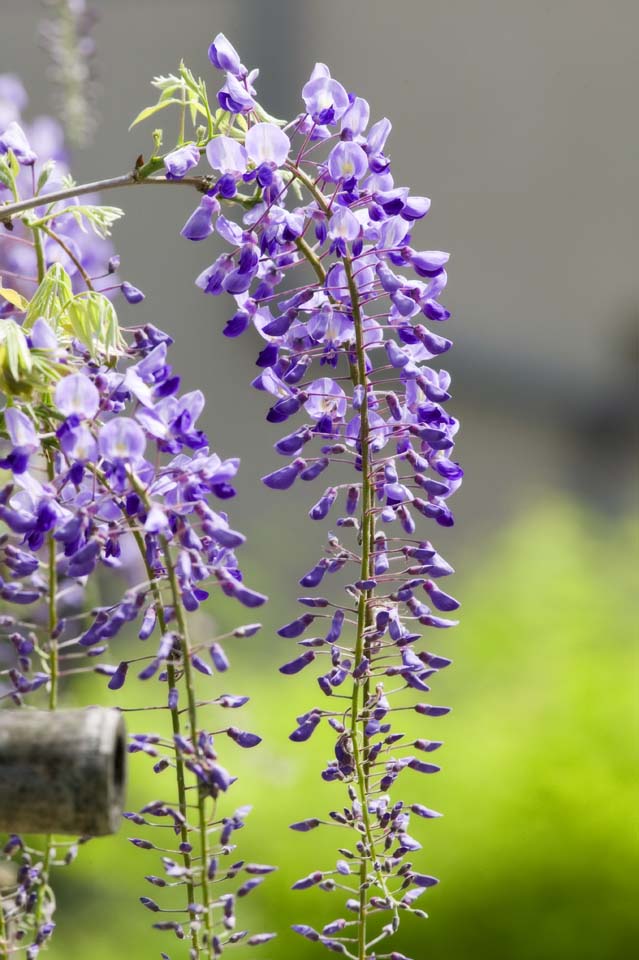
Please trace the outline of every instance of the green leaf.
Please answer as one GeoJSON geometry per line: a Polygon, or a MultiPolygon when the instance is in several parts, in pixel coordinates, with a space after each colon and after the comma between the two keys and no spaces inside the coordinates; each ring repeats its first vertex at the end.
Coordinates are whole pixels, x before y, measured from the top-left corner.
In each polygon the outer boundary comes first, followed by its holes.
{"type": "Polygon", "coordinates": [[[284,127],[288,121],[276,118],[268,113],[260,104],[256,104],[254,111],[257,115],[260,121],[272,123],[284,127]]]}
{"type": "Polygon", "coordinates": [[[0,296],[6,300],[21,311],[24,312],[28,307],[28,301],[16,291],[12,289],[0,287],[0,296]]]}
{"type": "Polygon", "coordinates": [[[7,161],[6,156],[0,156],[0,182],[9,189],[13,193],[15,193],[15,178],[7,161]]]}
{"type": "Polygon", "coordinates": [[[13,320],[9,318],[0,322],[0,375],[3,381],[3,385],[9,388],[9,393],[20,392],[20,384],[32,371],[32,359],[27,340],[22,328],[13,320]]]}
{"type": "Polygon", "coordinates": [[[168,86],[162,91],[158,101],[158,103],[161,103],[170,99],[171,99],[176,92],[181,90],[185,87],[181,80],[177,82],[168,86]]]}
{"type": "Polygon", "coordinates": [[[50,211],[38,220],[34,222],[33,226],[45,224],[51,220],[67,214],[72,216],[86,233],[85,220],[89,223],[95,233],[103,239],[111,235],[111,225],[124,215],[124,211],[119,208],[105,205],[78,204],[50,211]]]}
{"type": "Polygon", "coordinates": [[[156,76],[151,82],[152,86],[163,91],[170,88],[172,84],[175,89],[183,87],[183,81],[178,77],[172,74],[165,76],[156,76]]]}
{"type": "Polygon", "coordinates": [[[142,110],[130,125],[129,130],[138,124],[149,118],[158,112],[171,104],[182,105],[182,101],[174,98],[173,98],[162,101],[162,99],[157,103],[142,110]]]}
{"type": "Polygon", "coordinates": [[[49,160],[44,163],[37,182],[37,193],[44,187],[55,168],[56,164],[55,160],[49,160]]]}
{"type": "Polygon", "coordinates": [[[12,150],[10,148],[7,152],[7,156],[10,169],[14,177],[16,179],[20,171],[20,167],[16,157],[12,150]]]}
{"type": "Polygon", "coordinates": [[[61,326],[68,334],[83,343],[94,358],[102,362],[115,358],[121,353],[125,346],[114,307],[107,297],[97,291],[89,291],[74,298],[68,305],[61,319],[61,326]]]}
{"type": "Polygon", "coordinates": [[[24,328],[28,330],[36,319],[42,317],[49,320],[58,316],[64,307],[71,299],[73,295],[71,281],[68,275],[61,265],[56,263],[51,266],[37,289],[28,307],[24,328]]]}

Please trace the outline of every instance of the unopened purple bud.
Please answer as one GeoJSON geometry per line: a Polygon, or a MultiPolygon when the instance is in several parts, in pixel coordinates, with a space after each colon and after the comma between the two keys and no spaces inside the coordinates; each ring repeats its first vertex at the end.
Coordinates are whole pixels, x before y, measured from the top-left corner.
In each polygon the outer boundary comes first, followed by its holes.
{"type": "Polygon", "coordinates": [[[145,299],[144,293],[138,288],[126,281],[123,281],[120,286],[120,290],[127,301],[131,304],[136,304],[145,299]]]}
{"type": "Polygon", "coordinates": [[[430,774],[439,772],[441,768],[437,765],[424,762],[413,758],[407,764],[409,768],[419,773],[430,774]]]}
{"type": "Polygon", "coordinates": [[[449,612],[456,610],[460,607],[459,601],[439,589],[432,581],[428,580],[424,585],[424,589],[428,594],[434,606],[440,611],[449,612]]]}
{"type": "Polygon", "coordinates": [[[325,560],[319,560],[321,561],[299,580],[301,586],[310,588],[318,586],[327,571],[328,565],[325,560]]]}
{"type": "Polygon", "coordinates": [[[329,465],[329,460],[326,456],[318,459],[313,463],[299,473],[300,479],[307,481],[313,480],[323,472],[329,465]]]}
{"type": "Polygon", "coordinates": [[[296,674],[306,667],[315,660],[315,654],[313,650],[308,650],[299,657],[279,668],[279,672],[285,675],[292,675],[296,674]]]}
{"type": "Polygon", "coordinates": [[[249,701],[249,697],[245,696],[236,696],[227,694],[218,698],[217,702],[221,707],[226,708],[237,709],[244,705],[249,701]]]}
{"type": "Polygon", "coordinates": [[[411,811],[415,814],[423,818],[438,818],[442,816],[442,814],[437,812],[422,805],[416,803],[411,806],[411,811]]]}
{"type": "Polygon", "coordinates": [[[278,935],[275,933],[262,933],[251,936],[247,941],[247,945],[253,946],[260,945],[266,943],[273,939],[278,935]]]}
{"type": "Polygon", "coordinates": [[[303,924],[295,924],[290,928],[294,931],[310,941],[315,942],[319,941],[320,935],[310,926],[303,924]]]}
{"type": "Polygon", "coordinates": [[[267,875],[276,871],[277,867],[271,865],[255,863],[247,863],[244,868],[247,873],[251,875],[267,875]]]}
{"type": "Polygon", "coordinates": [[[327,516],[336,500],[338,492],[336,488],[328,488],[318,502],[313,506],[309,512],[309,517],[314,520],[319,520],[323,519],[327,516]]]}
{"type": "Polygon", "coordinates": [[[307,613],[280,628],[277,632],[279,636],[286,638],[295,638],[302,635],[310,624],[316,619],[313,614],[307,613]]]}
{"type": "Polygon", "coordinates": [[[416,874],[411,874],[410,877],[412,881],[416,886],[426,888],[439,884],[439,880],[436,878],[428,875],[416,874]]]}
{"type": "Polygon", "coordinates": [[[213,233],[212,217],[219,212],[220,208],[219,201],[214,197],[204,195],[201,200],[199,205],[190,216],[184,225],[181,231],[181,236],[192,241],[200,241],[205,239],[213,233]]]}
{"type": "Polygon", "coordinates": [[[290,829],[300,832],[307,832],[316,828],[321,824],[320,820],[315,818],[311,818],[306,820],[300,821],[290,825],[290,829]]]}
{"type": "Polygon", "coordinates": [[[351,486],[348,491],[346,505],[346,511],[348,515],[353,515],[356,511],[360,495],[360,486],[351,486]]]}
{"type": "Polygon", "coordinates": [[[420,703],[415,706],[415,710],[418,714],[433,717],[437,717],[446,715],[451,712],[451,708],[447,707],[433,706],[428,704],[420,703]]]}
{"type": "Polygon", "coordinates": [[[118,690],[123,687],[127,675],[129,664],[125,661],[121,661],[115,672],[112,676],[108,684],[108,688],[111,690],[118,690]]]}
{"type": "Polygon", "coordinates": [[[147,897],[140,897],[139,899],[143,906],[153,912],[159,912],[160,908],[153,900],[147,897]]]}
{"type": "Polygon", "coordinates": [[[304,596],[306,597],[297,597],[298,602],[306,606],[313,608],[325,608],[329,605],[329,601],[325,598],[321,597],[304,596]]]}
{"type": "Polygon", "coordinates": [[[220,672],[225,672],[229,667],[229,661],[223,649],[219,643],[215,642],[209,647],[209,652],[213,663],[216,670],[220,672]]]}
{"type": "Polygon", "coordinates": [[[293,884],[291,889],[296,890],[302,890],[307,889],[323,881],[323,875],[321,872],[317,871],[300,880],[293,884]]]}
{"type": "Polygon", "coordinates": [[[150,850],[154,848],[154,845],[150,842],[146,840],[138,838],[128,838],[131,843],[135,846],[141,849],[150,850]]]}
{"type": "Polygon", "coordinates": [[[320,940],[323,946],[324,946],[331,951],[336,953],[345,954],[347,951],[346,946],[342,942],[329,939],[325,939],[324,937],[321,937],[320,940]]]}
{"type": "Polygon", "coordinates": [[[146,875],[145,879],[154,886],[162,888],[167,886],[167,881],[163,878],[153,875],[146,875]]]}
{"type": "Polygon", "coordinates": [[[235,743],[244,748],[251,748],[256,746],[263,740],[258,735],[243,731],[233,727],[229,727],[227,730],[227,734],[235,743]]]}
{"type": "Polygon", "coordinates": [[[265,878],[262,877],[252,877],[237,889],[237,897],[241,898],[246,896],[261,884],[265,878]]]}
{"type": "Polygon", "coordinates": [[[257,633],[262,627],[262,623],[255,623],[236,628],[233,632],[233,637],[243,638],[250,637],[257,633]]]}
{"type": "Polygon", "coordinates": [[[312,735],[318,726],[321,720],[321,713],[312,711],[304,717],[298,718],[299,725],[288,738],[293,742],[306,742],[312,735]]]}
{"type": "Polygon", "coordinates": [[[306,466],[305,461],[298,458],[286,466],[267,475],[262,478],[262,482],[271,489],[281,490],[285,490],[290,488],[300,473],[306,466]]]}
{"type": "Polygon", "coordinates": [[[337,609],[334,614],[331,623],[331,627],[326,637],[326,643],[331,644],[337,643],[341,635],[343,625],[345,617],[345,612],[341,609],[337,609]]]}

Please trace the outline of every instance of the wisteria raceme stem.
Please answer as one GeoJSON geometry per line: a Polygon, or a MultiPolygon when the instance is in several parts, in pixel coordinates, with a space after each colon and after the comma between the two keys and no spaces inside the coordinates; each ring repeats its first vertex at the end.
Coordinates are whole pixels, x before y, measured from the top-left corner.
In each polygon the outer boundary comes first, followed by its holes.
{"type": "MultiPolygon", "coordinates": [[[[356,344],[356,363],[351,366],[354,386],[362,388],[360,445],[361,449],[362,496],[361,501],[361,580],[366,581],[372,576],[371,563],[375,533],[375,518],[372,508],[372,471],[368,414],[368,384],[363,323],[359,294],[350,257],[344,256],[342,260],[346,274],[352,310],[356,344]]],[[[370,681],[367,675],[363,682],[354,678],[351,705],[351,743],[371,865],[375,868],[376,858],[375,842],[371,827],[368,808],[369,789],[367,719],[365,708],[369,695],[370,681]],[[362,695],[360,706],[360,690],[362,695]]],[[[365,632],[369,622],[373,590],[364,590],[359,596],[355,656],[356,665],[368,654],[365,632]]],[[[366,960],[367,860],[362,858],[360,872],[358,943],[358,960],[366,960]]],[[[322,209],[328,213],[330,205],[317,186],[297,165],[286,164],[293,175],[298,178],[315,198],[322,209]]],[[[315,271],[321,284],[325,280],[326,272],[312,250],[302,238],[298,238],[297,246],[315,271]]],[[[388,897],[386,881],[380,871],[376,869],[377,878],[384,893],[388,897]]],[[[393,902],[394,914],[397,915],[397,908],[393,902]]]]}
{"type": "MultiPolygon", "coordinates": [[[[356,341],[357,361],[357,381],[354,385],[363,388],[363,398],[360,411],[361,423],[360,443],[361,447],[362,492],[361,529],[361,580],[366,581],[370,576],[370,561],[374,531],[374,521],[371,509],[370,440],[368,417],[368,388],[366,372],[363,329],[358,290],[353,278],[352,265],[348,257],[343,258],[351,299],[356,341]]],[[[368,680],[362,685],[359,680],[353,679],[351,718],[351,734],[356,774],[358,782],[371,864],[376,862],[375,846],[368,817],[368,774],[367,770],[368,740],[366,733],[366,716],[360,716],[360,687],[362,691],[362,710],[367,702],[368,680]],[[361,750],[358,741],[361,728],[361,750]]],[[[359,960],[366,960],[367,878],[367,860],[362,858],[360,873],[360,921],[358,929],[359,960]]],[[[359,664],[367,653],[365,637],[371,592],[367,590],[361,593],[358,602],[358,617],[355,656],[355,663],[359,664]]]]}
{"type": "MultiPolygon", "coordinates": [[[[48,704],[49,710],[54,711],[58,705],[58,687],[59,677],[58,644],[56,636],[57,622],[57,596],[58,584],[56,560],[56,542],[51,531],[47,537],[48,568],[48,615],[47,626],[48,632],[47,647],[49,674],[49,693],[48,704]]],[[[49,886],[49,877],[52,855],[53,836],[49,834],[44,837],[44,849],[41,878],[35,915],[35,934],[39,930],[42,920],[45,899],[49,886]]],[[[47,475],[50,481],[55,478],[55,465],[51,454],[46,454],[47,475]]],[[[34,237],[39,238],[39,231],[35,229],[34,237]]],[[[38,240],[36,240],[36,249],[38,249],[38,240]]]]}
{"type": "MultiPolygon", "coordinates": [[[[158,622],[163,634],[167,629],[163,600],[152,569],[149,563],[143,538],[132,519],[127,516],[127,521],[137,546],[150,583],[155,602],[158,622]]],[[[175,760],[176,782],[179,809],[183,819],[180,830],[182,844],[188,844],[188,830],[187,826],[188,808],[184,764],[181,754],[176,752],[175,760]]],[[[182,851],[182,857],[186,871],[187,906],[192,920],[196,920],[196,914],[190,909],[195,900],[195,889],[192,878],[192,859],[189,851],[184,847],[182,851]]],[[[172,729],[174,736],[182,736],[180,713],[178,705],[170,707],[172,729]]],[[[176,683],[176,667],[169,661],[167,665],[168,682],[174,688],[176,683]]],[[[192,932],[193,949],[199,952],[199,939],[197,929],[192,932]]]]}
{"type": "MultiPolygon", "coordinates": [[[[191,662],[191,653],[187,623],[178,585],[175,567],[167,540],[163,536],[160,540],[165,561],[179,633],[182,653],[182,663],[187,694],[190,733],[193,744],[197,745],[197,707],[191,662]]],[[[205,808],[205,798],[198,786],[196,786],[200,851],[200,876],[202,904],[204,908],[204,921],[207,932],[207,952],[209,957],[213,958],[212,925],[209,892],[209,882],[207,874],[208,864],[208,825],[205,808]]]]}

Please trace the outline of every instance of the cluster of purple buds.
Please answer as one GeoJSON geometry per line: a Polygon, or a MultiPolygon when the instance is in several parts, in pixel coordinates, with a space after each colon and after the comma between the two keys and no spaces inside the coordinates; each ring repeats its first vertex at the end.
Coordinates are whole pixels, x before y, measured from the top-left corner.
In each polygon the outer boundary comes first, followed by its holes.
{"type": "Polygon", "coordinates": [[[405,769],[426,775],[439,771],[429,755],[443,744],[429,737],[432,723],[450,709],[424,702],[409,705],[405,693],[425,698],[434,676],[451,662],[422,639],[457,622],[449,617],[460,604],[438,585],[453,570],[418,529],[423,517],[445,528],[455,523],[448,501],[462,483],[462,470],[452,458],[458,421],[446,411],[451,377],[436,364],[453,344],[436,329],[450,314],[439,300],[447,282],[447,252],[417,248],[412,237],[418,222],[429,212],[430,200],[394,183],[387,146],[392,123],[385,118],[371,124],[369,104],[334,80],[325,64],[317,64],[303,90],[304,111],[287,126],[264,120],[255,108],[252,80],[227,39],[220,34],[210,48],[210,61],[227,76],[218,98],[222,108],[243,115],[246,133],[217,136],[205,148],[216,178],[183,229],[182,236],[196,242],[217,234],[231,247],[198,276],[196,283],[207,295],[231,294],[236,306],[222,333],[236,338],[253,325],[263,342],[253,386],[270,398],[267,420],[277,425],[302,416],[274,446],[287,462],[262,478],[268,488],[287,491],[296,481],[313,482],[335,465],[343,477],[346,464],[355,476],[327,486],[308,512],[313,521],[335,516],[325,552],[299,582],[305,590],[323,589],[298,599],[307,610],[278,631],[281,637],[295,639],[301,650],[279,669],[287,676],[318,667],[319,705],[299,717],[290,739],[306,742],[323,722],[335,730],[335,750],[321,777],[346,784],[349,804],[323,820],[313,817],[292,826],[303,833],[328,822],[353,829],[353,843],[341,849],[337,866],[312,873],[294,887],[345,891],[352,919],[332,921],[320,932],[302,924],[293,928],[303,936],[356,960],[378,957],[376,945],[397,930],[401,910],[424,916],[416,901],[436,880],[411,862],[421,844],[410,835],[410,816],[429,819],[440,815],[419,802],[392,800],[389,793],[405,769]],[[394,727],[406,709],[427,722],[422,736],[411,740],[394,727]],[[332,601],[324,587],[334,579],[343,593],[332,601]],[[370,920],[380,915],[382,930],[370,931],[370,920]],[[240,215],[221,213],[222,203],[240,215]]]}

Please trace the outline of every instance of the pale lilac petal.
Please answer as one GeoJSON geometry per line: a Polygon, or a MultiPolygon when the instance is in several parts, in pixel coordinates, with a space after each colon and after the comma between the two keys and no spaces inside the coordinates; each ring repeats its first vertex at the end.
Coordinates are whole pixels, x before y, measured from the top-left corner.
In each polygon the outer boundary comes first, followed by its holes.
{"type": "Polygon", "coordinates": [[[212,168],[226,174],[242,175],[247,169],[247,154],[245,148],[237,141],[224,135],[219,135],[209,142],[206,148],[207,158],[212,168]]]}
{"type": "Polygon", "coordinates": [[[4,413],[5,425],[14,448],[19,448],[24,452],[33,452],[40,448],[40,442],[33,423],[30,418],[21,411],[14,407],[8,407],[4,413]]]}
{"type": "Polygon", "coordinates": [[[245,141],[245,147],[249,158],[257,165],[264,163],[270,163],[277,167],[282,166],[288,156],[290,149],[290,141],[287,135],[276,125],[272,123],[265,122],[256,124],[247,131],[245,141]]]}
{"type": "Polygon", "coordinates": [[[100,398],[99,391],[89,377],[80,373],[66,376],[57,383],[55,393],[55,403],[59,410],[67,417],[75,415],[83,419],[93,419],[99,408],[100,398]]]}
{"type": "Polygon", "coordinates": [[[98,437],[100,453],[107,459],[117,463],[134,463],[140,460],[145,450],[146,440],[142,429],[132,418],[124,417],[115,417],[104,425],[101,429],[98,437]]]}

